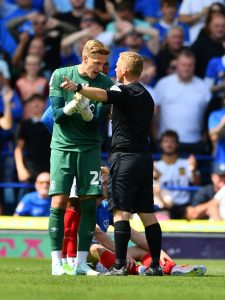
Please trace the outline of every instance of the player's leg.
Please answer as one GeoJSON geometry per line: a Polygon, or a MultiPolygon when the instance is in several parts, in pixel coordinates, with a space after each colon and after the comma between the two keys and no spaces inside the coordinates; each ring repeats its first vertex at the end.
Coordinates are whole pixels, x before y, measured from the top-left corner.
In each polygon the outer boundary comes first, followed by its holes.
{"type": "Polygon", "coordinates": [[[71,231],[70,238],[68,243],[67,252],[67,258],[69,265],[70,265],[74,267],[75,259],[77,256],[77,239],[78,229],[80,222],[80,208],[79,199],[77,198],[70,198],[69,201],[70,207],[67,208],[71,210],[72,207],[73,214],[72,212],[73,217],[71,227],[71,231]]]}
{"type": "Polygon", "coordinates": [[[108,250],[106,248],[99,244],[95,244],[95,243],[91,245],[90,250],[90,254],[91,260],[94,260],[98,262],[96,266],[96,271],[97,271],[103,274],[107,272],[113,265],[115,262],[115,254],[108,250]]]}
{"type": "Polygon", "coordinates": [[[74,174],[70,174],[72,173],[70,165],[74,162],[69,152],[65,153],[62,151],[52,150],[51,155],[51,166],[50,177],[51,175],[50,188],[49,193],[52,197],[49,220],[49,234],[51,245],[52,267],[52,275],[60,275],[65,273],[62,267],[61,256],[62,258],[62,247],[64,232],[64,215],[67,204],[69,197],[70,189],[72,185],[74,174]]]}
{"type": "MultiPolygon", "coordinates": [[[[115,253],[112,252],[106,249],[106,248],[99,244],[93,244],[92,246],[91,244],[90,251],[91,259],[93,259],[96,261],[98,261],[98,264],[96,266],[96,270],[103,274],[105,274],[108,270],[112,268],[115,263],[115,253]]],[[[127,270],[128,274],[130,275],[134,275],[139,274],[139,272],[140,266],[137,266],[135,263],[131,268],[127,270]]]]}
{"type": "Polygon", "coordinates": [[[102,194],[102,186],[100,180],[100,149],[98,148],[93,150],[79,153],[78,159],[77,182],[77,193],[79,197],[80,201],[80,205],[81,215],[80,224],[78,230],[78,248],[76,266],[76,273],[79,275],[98,275],[98,273],[91,269],[87,264],[87,258],[89,250],[95,229],[96,223],[96,205],[97,197],[102,194]]]}
{"type": "Polygon", "coordinates": [[[188,276],[193,277],[198,276],[202,276],[207,272],[207,268],[203,265],[176,265],[171,269],[170,274],[174,276],[188,276]]]}
{"type": "Polygon", "coordinates": [[[127,275],[126,264],[127,248],[131,233],[130,225],[129,220],[130,219],[134,193],[136,189],[136,180],[133,176],[134,171],[133,158],[132,160],[133,154],[120,153],[116,153],[111,156],[111,162],[110,175],[108,179],[108,187],[109,191],[108,195],[110,195],[110,201],[109,205],[110,209],[113,209],[114,221],[114,230],[115,252],[116,258],[115,263],[112,269],[105,275],[122,276],[127,275]]]}
{"type": "MultiPolygon", "coordinates": [[[[160,266],[161,266],[163,270],[163,274],[170,275],[171,273],[171,271],[176,264],[175,263],[173,260],[164,259],[160,259],[160,266]]],[[[140,260],[142,264],[142,265],[146,267],[146,269],[150,266],[152,262],[152,258],[149,252],[146,252],[146,253],[140,260]]]]}
{"type": "Polygon", "coordinates": [[[64,217],[64,235],[62,251],[62,264],[63,268],[66,272],[67,275],[74,275],[75,260],[77,255],[77,235],[78,227],[80,222],[80,218],[79,199],[77,198],[69,198],[66,211],[64,217]]]}
{"type": "Polygon", "coordinates": [[[139,165],[141,169],[138,176],[142,177],[142,183],[140,186],[134,206],[135,210],[138,214],[145,228],[145,234],[149,249],[152,257],[152,261],[150,266],[146,271],[146,275],[160,276],[164,274],[160,266],[160,258],[161,246],[162,234],[160,226],[156,218],[154,213],[153,192],[153,165],[151,156],[147,153],[140,157],[139,165]]]}

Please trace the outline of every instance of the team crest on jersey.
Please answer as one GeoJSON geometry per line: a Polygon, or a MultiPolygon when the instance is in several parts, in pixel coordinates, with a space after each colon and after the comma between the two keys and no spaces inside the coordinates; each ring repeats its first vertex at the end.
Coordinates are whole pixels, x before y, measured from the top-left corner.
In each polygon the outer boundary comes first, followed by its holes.
{"type": "Polygon", "coordinates": [[[184,167],[180,167],[179,170],[179,175],[185,175],[186,173],[185,168],[184,167]]]}
{"type": "Polygon", "coordinates": [[[104,220],[103,223],[105,229],[108,229],[109,225],[109,220],[104,220]]]}
{"type": "Polygon", "coordinates": [[[53,180],[51,180],[50,183],[50,190],[53,191],[55,190],[56,186],[56,182],[53,180]]]}

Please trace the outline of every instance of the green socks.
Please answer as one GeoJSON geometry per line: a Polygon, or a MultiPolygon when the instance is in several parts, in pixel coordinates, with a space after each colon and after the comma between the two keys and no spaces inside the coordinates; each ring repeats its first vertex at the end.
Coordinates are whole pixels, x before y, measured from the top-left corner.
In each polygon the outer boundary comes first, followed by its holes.
{"type": "MultiPolygon", "coordinates": [[[[96,199],[93,198],[89,199],[80,201],[81,217],[78,233],[79,238],[78,245],[78,251],[88,251],[92,240],[95,229],[96,223],[96,199]]],[[[65,209],[57,208],[50,208],[49,227],[49,235],[51,243],[51,251],[55,251],[62,250],[63,239],[64,235],[64,217],[65,209]]]]}
{"type": "Polygon", "coordinates": [[[65,209],[57,208],[50,208],[49,224],[48,231],[49,229],[49,234],[51,245],[51,251],[53,251],[62,250],[62,246],[64,234],[64,217],[65,209]]]}
{"type": "Polygon", "coordinates": [[[94,230],[95,232],[96,220],[96,199],[92,198],[91,199],[83,200],[80,201],[81,216],[80,223],[78,231],[78,251],[89,251],[90,246],[93,236],[94,230]]]}

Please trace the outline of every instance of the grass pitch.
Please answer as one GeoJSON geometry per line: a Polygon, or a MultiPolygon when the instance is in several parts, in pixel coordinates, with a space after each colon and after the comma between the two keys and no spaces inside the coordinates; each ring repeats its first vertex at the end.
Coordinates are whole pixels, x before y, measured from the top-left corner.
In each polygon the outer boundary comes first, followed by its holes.
{"type": "Polygon", "coordinates": [[[135,276],[119,277],[64,276],[50,276],[50,261],[45,259],[41,260],[33,259],[10,259],[0,258],[0,300],[28,300],[45,300],[49,299],[60,300],[72,299],[79,300],[98,300],[102,299],[107,300],[113,299],[122,300],[138,300],[142,299],[149,300],[173,300],[177,299],[188,300],[202,299],[215,300],[225,299],[225,260],[187,260],[183,261],[177,260],[178,264],[186,263],[191,264],[203,264],[207,266],[208,271],[204,277],[176,277],[172,276],[154,277],[135,276]]]}

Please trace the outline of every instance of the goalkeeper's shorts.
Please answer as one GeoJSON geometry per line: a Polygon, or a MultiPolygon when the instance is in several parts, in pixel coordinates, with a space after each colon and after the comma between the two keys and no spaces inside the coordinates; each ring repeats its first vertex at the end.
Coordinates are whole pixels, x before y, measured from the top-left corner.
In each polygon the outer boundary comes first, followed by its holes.
{"type": "Polygon", "coordinates": [[[64,194],[70,195],[71,189],[73,182],[75,176],[76,178],[76,189],[75,193],[79,196],[86,195],[102,195],[102,187],[100,171],[100,167],[101,163],[100,158],[100,151],[99,147],[86,151],[80,152],[74,152],[64,151],[53,149],[51,151],[51,157],[50,164],[51,162],[50,173],[50,184],[49,195],[64,194]]]}

